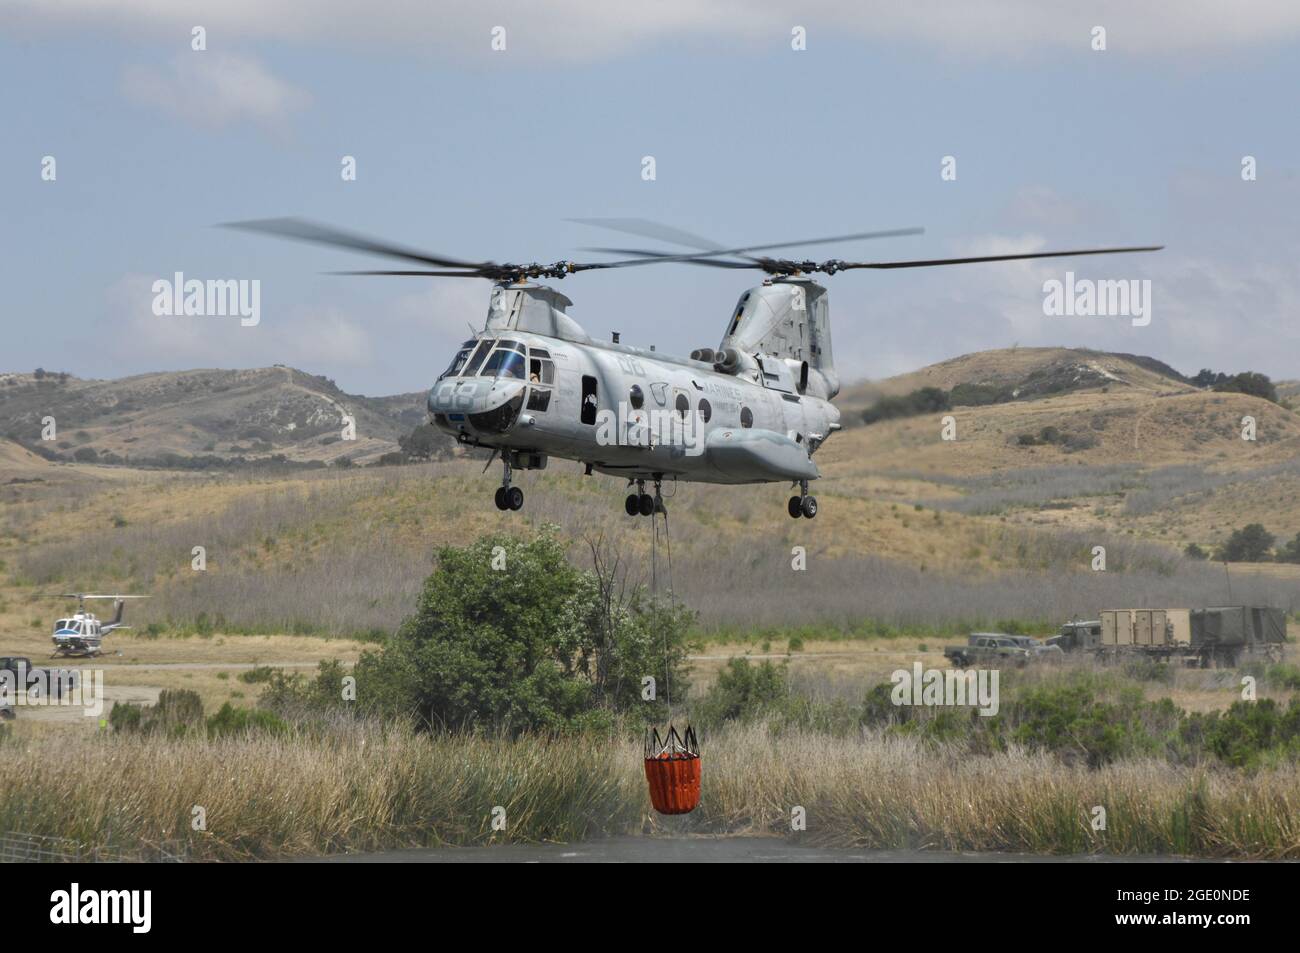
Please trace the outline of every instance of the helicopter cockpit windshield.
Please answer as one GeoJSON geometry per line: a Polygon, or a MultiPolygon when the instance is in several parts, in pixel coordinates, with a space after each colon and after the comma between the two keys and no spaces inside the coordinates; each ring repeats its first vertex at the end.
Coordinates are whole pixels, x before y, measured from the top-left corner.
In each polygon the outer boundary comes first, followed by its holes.
{"type": "Polygon", "coordinates": [[[474,347],[476,342],[472,340],[464,343],[456,354],[447,368],[439,377],[438,381],[444,378],[457,376],[465,365],[474,347]]]}
{"type": "Polygon", "coordinates": [[[525,379],[525,361],[522,347],[518,342],[504,340],[499,342],[497,349],[490,355],[479,376],[516,379],[521,381],[525,379]]]}
{"type": "Polygon", "coordinates": [[[55,622],[55,632],[64,631],[80,632],[80,626],[75,619],[61,619],[55,622]]]}

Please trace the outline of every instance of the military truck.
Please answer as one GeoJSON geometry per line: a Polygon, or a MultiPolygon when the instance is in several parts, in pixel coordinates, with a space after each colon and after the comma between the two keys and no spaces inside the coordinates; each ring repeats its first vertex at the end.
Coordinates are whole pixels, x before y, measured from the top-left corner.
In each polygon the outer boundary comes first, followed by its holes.
{"type": "Polygon", "coordinates": [[[1238,606],[1220,606],[1190,611],[1190,644],[1202,669],[1214,664],[1225,667],[1234,666],[1245,657],[1263,658],[1273,662],[1281,661],[1286,637],[1286,616],[1284,610],[1270,607],[1238,606]]]}
{"type": "MultiPolygon", "coordinates": [[[[970,633],[967,645],[945,647],[944,654],[956,668],[967,668],[975,664],[1011,664],[1022,666],[1044,655],[1042,644],[1030,637],[1016,636],[1000,633],[970,633]]],[[[1059,656],[1059,650],[1050,653],[1059,656]]]]}
{"type": "Polygon", "coordinates": [[[1098,620],[1068,622],[1061,627],[1061,633],[1047,641],[1068,652],[1088,652],[1102,660],[1138,657],[1205,668],[1213,666],[1231,667],[1246,657],[1260,657],[1280,661],[1286,636],[1285,612],[1281,609],[1245,606],[1220,606],[1201,609],[1108,609],[1101,612],[1098,620]]]}
{"type": "Polygon", "coordinates": [[[1059,633],[1046,639],[1046,645],[1056,646],[1063,652],[1068,653],[1082,651],[1096,650],[1101,644],[1102,624],[1099,620],[1072,620],[1061,625],[1059,633]]]}

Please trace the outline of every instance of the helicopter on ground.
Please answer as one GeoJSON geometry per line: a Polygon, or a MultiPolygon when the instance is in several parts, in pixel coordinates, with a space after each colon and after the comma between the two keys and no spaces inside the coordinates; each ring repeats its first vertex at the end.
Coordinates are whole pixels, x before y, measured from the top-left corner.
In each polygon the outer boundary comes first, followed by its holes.
{"type": "Polygon", "coordinates": [[[389,257],[420,265],[420,269],[347,271],[339,274],[485,278],[493,282],[485,327],[461,345],[427,395],[428,420],[466,446],[491,449],[504,468],[494,501],[500,510],[521,510],[524,491],[512,483],[514,471],[545,469],[551,456],[580,462],[586,469],[627,479],[626,513],[647,516],[663,511],[663,480],[723,484],[789,482],[800,490],[787,504],[790,517],[815,518],[819,506],[808,485],[821,475],[811,456],[841,426],[839,410],[831,402],[841,386],[832,355],[827,289],[810,276],[859,269],[890,269],[1158,250],[1164,246],[1098,248],[942,259],[889,261],[794,260],[757,254],[779,248],[921,234],[919,227],[732,248],[646,219],[585,219],[575,220],[695,249],[687,253],[621,248],[586,249],[634,257],[607,261],[501,264],[428,253],[300,219],[282,218],[229,223],[230,227],[389,257]],[[764,271],[766,279],[743,293],[730,315],[719,347],[700,347],[684,358],[622,344],[616,332],[609,343],[592,339],[567,313],[572,300],[536,279],[560,279],[579,272],[670,263],[764,271]]]}
{"type": "Polygon", "coordinates": [[[76,612],[55,621],[53,635],[54,655],[78,655],[93,656],[100,654],[103,636],[122,628],[131,628],[121,622],[126,599],[148,598],[147,596],[131,595],[107,595],[88,593],[60,593],[57,598],[74,598],[78,600],[76,612]],[[92,613],[86,610],[85,601],[92,599],[114,599],[114,615],[111,620],[102,622],[92,613]]]}

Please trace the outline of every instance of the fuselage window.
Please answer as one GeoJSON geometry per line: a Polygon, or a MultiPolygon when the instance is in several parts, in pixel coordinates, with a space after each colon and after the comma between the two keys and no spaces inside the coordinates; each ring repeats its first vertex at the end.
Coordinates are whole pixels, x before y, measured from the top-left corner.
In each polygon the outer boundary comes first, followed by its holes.
{"type": "Polygon", "coordinates": [[[549,386],[553,384],[554,374],[554,366],[552,361],[536,357],[537,352],[533,352],[534,356],[530,358],[529,367],[529,382],[549,386]]]}
{"type": "Polygon", "coordinates": [[[639,385],[633,384],[629,391],[629,400],[630,404],[633,409],[641,409],[644,404],[644,393],[639,385]]]}
{"type": "Polygon", "coordinates": [[[548,411],[554,380],[554,365],[547,350],[533,347],[529,350],[528,379],[530,384],[527,409],[534,411],[543,412],[548,411]]]}
{"type": "Polygon", "coordinates": [[[753,424],[753,415],[751,410],[747,407],[741,407],[740,418],[742,428],[752,428],[753,424]]]}
{"type": "Polygon", "coordinates": [[[582,375],[581,422],[585,425],[594,425],[596,421],[598,408],[598,396],[597,381],[594,376],[582,375]]]}
{"type": "Polygon", "coordinates": [[[699,403],[699,410],[702,422],[707,423],[710,421],[712,413],[711,405],[707,399],[701,399],[699,403]]]}
{"type": "Polygon", "coordinates": [[[676,396],[675,403],[675,409],[684,420],[689,411],[690,407],[689,400],[685,394],[680,393],[676,396]]]}

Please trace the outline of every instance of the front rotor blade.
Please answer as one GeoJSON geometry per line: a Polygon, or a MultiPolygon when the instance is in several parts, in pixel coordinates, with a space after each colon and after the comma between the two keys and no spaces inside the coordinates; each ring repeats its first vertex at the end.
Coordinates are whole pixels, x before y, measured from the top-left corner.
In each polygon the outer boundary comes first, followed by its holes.
{"type": "MultiPolygon", "coordinates": [[[[757,260],[747,261],[740,261],[710,258],[692,258],[686,259],[683,263],[735,269],[744,269],[761,268],[762,266],[757,260]]],[[[662,259],[666,257],[672,257],[674,261],[680,260],[668,252],[640,249],[612,248],[602,247],[588,247],[580,250],[613,254],[632,255],[655,259],[662,259]]],[[[605,263],[594,263],[593,266],[576,265],[574,270],[583,270],[587,267],[599,266],[605,263]]]]}
{"type": "Polygon", "coordinates": [[[942,259],[883,262],[834,262],[836,270],[865,269],[891,269],[1015,260],[1121,253],[1160,251],[1165,246],[1135,246],[1110,248],[1074,250],[942,259]]]}
{"type": "Polygon", "coordinates": [[[485,278],[490,277],[477,271],[416,270],[347,270],[326,272],[325,274],[355,276],[419,276],[485,278]]]}
{"type": "Polygon", "coordinates": [[[446,256],[432,254],[309,221],[295,218],[275,218],[224,223],[223,226],[289,239],[338,247],[437,266],[476,269],[491,266],[490,262],[468,262],[446,256]]]}
{"type": "Polygon", "coordinates": [[[689,262],[694,259],[730,255],[746,255],[746,253],[782,248],[879,238],[896,237],[922,234],[925,230],[919,226],[899,229],[866,232],[812,239],[789,241],[733,248],[712,248],[696,253],[676,255],[672,254],[661,254],[649,259],[637,259],[614,263],[619,266],[628,266],[653,262],[663,263],[676,262],[689,262]]]}
{"type": "Polygon", "coordinates": [[[575,218],[568,221],[589,225],[694,248],[705,251],[714,251],[722,248],[721,244],[678,228],[642,218],[575,218]]]}

